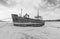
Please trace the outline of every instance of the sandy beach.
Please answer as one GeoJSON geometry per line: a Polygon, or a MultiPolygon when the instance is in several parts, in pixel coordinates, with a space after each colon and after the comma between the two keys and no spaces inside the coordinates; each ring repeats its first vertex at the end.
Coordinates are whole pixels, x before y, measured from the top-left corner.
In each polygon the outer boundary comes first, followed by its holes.
{"type": "Polygon", "coordinates": [[[42,27],[21,27],[13,26],[13,23],[5,22],[0,22],[0,39],[60,39],[60,22],[46,22],[44,26],[42,27]]]}

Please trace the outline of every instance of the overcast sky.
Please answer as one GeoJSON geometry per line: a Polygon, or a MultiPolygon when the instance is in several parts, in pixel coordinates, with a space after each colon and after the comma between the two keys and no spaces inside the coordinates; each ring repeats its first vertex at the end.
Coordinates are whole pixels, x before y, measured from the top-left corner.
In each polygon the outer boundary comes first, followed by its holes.
{"type": "MultiPolygon", "coordinates": [[[[32,19],[35,15],[36,17],[37,12],[37,8],[40,6],[37,4],[44,4],[40,1],[42,0],[7,0],[9,1],[5,0],[0,0],[0,18],[1,20],[7,18],[11,18],[11,14],[16,13],[14,14],[18,14],[22,11],[20,11],[21,7],[23,10],[23,15],[26,13],[28,13],[32,19]]],[[[43,17],[43,19],[60,19],[60,9],[56,9],[55,11],[50,10],[52,11],[47,11],[39,9],[41,10],[39,12],[41,13],[39,15],[43,17]]]]}

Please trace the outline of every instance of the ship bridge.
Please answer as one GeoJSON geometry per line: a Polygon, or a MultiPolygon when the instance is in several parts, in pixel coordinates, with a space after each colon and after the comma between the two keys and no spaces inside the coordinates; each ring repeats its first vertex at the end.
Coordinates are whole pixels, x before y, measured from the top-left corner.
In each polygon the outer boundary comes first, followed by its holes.
{"type": "Polygon", "coordinates": [[[42,16],[35,16],[36,20],[37,19],[43,20],[42,16]]]}

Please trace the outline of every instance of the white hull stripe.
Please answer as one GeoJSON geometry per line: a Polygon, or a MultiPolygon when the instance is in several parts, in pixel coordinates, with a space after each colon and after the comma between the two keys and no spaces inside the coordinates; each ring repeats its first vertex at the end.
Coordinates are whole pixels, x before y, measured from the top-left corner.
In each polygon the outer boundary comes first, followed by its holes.
{"type": "Polygon", "coordinates": [[[15,24],[42,24],[40,23],[12,23],[15,24]]]}

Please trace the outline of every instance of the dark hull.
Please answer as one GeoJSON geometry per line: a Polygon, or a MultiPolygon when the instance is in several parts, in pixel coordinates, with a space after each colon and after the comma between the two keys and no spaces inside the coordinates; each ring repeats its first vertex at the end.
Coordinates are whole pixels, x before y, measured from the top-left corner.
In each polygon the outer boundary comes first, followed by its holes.
{"type": "Polygon", "coordinates": [[[23,27],[21,26],[27,27],[25,26],[35,27],[39,27],[44,25],[46,23],[42,20],[38,20],[29,18],[19,17],[17,16],[19,15],[13,14],[12,13],[12,17],[14,26],[19,26],[23,27]]]}
{"type": "Polygon", "coordinates": [[[33,27],[39,27],[44,25],[44,23],[40,24],[41,23],[14,23],[14,26],[19,26],[30,27],[28,26],[33,27]]]}

